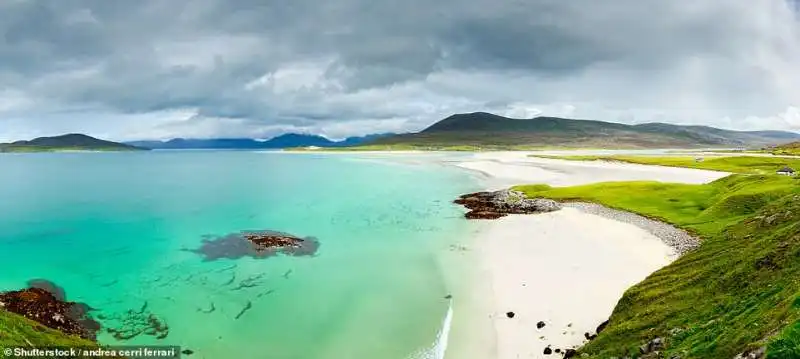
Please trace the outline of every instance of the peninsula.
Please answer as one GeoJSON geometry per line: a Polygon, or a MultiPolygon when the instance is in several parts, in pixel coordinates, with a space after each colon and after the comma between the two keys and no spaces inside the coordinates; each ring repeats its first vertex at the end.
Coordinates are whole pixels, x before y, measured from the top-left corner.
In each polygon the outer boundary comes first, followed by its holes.
{"type": "Polygon", "coordinates": [[[147,148],[138,147],[121,143],[103,140],[82,134],[67,134],[63,135],[50,137],[41,137],[30,140],[24,140],[7,143],[0,143],[0,153],[17,152],[48,152],[71,151],[136,151],[147,150],[147,148]]]}

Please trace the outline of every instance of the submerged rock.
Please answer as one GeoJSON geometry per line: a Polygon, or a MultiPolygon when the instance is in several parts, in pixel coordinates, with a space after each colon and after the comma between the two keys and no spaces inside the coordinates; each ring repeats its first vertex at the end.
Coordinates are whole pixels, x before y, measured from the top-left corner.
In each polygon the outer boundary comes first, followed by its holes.
{"type": "Polygon", "coordinates": [[[245,257],[251,257],[260,259],[274,256],[281,254],[292,256],[313,256],[321,245],[314,237],[301,238],[282,232],[266,230],[262,231],[243,231],[218,237],[210,236],[204,238],[200,247],[189,251],[202,255],[207,262],[222,259],[237,259],[245,257]]]}
{"type": "Polygon", "coordinates": [[[82,303],[70,302],[66,301],[66,296],[64,290],[53,283],[45,280],[36,280],[29,282],[30,288],[21,290],[4,292],[0,293],[0,308],[25,317],[52,329],[68,334],[78,336],[92,341],[96,340],[96,332],[101,328],[100,324],[89,316],[90,307],[82,303]]]}
{"type": "Polygon", "coordinates": [[[464,206],[471,211],[465,213],[465,217],[469,219],[496,219],[511,214],[526,214],[548,212],[555,211],[561,209],[561,205],[557,202],[552,200],[539,198],[532,199],[527,197],[524,193],[518,191],[508,190],[503,190],[492,192],[480,192],[463,195],[453,202],[464,206]]]}

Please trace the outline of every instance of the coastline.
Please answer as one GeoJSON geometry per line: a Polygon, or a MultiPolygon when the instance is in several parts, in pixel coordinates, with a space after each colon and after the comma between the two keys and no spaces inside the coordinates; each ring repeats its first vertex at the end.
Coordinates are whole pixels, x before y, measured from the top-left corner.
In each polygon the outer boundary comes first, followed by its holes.
{"type": "MultiPolygon", "coordinates": [[[[698,245],[698,238],[670,225],[632,213],[583,202],[569,202],[560,211],[528,215],[513,215],[490,221],[476,221],[471,241],[467,245],[461,268],[472,268],[459,279],[470,282],[463,286],[461,297],[475,298],[456,306],[452,339],[445,358],[560,358],[566,349],[575,349],[587,342],[587,336],[595,335],[599,325],[608,319],[618,301],[626,290],[698,245]],[[546,348],[550,348],[553,354],[545,355],[546,348]]],[[[722,172],[616,163],[580,163],[527,157],[527,153],[478,153],[468,160],[453,165],[480,174],[486,190],[504,189],[517,184],[540,183],[558,186],[577,185],[604,181],[649,180],[683,183],[705,183],[728,175],[722,172]]]]}

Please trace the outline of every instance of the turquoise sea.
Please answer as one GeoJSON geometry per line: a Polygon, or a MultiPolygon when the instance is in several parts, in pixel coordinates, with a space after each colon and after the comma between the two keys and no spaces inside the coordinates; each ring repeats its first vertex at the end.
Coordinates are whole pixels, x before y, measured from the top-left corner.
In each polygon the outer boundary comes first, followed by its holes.
{"type": "Polygon", "coordinates": [[[442,329],[450,307],[450,289],[439,256],[471,231],[459,208],[450,202],[459,194],[478,189],[479,183],[472,175],[424,156],[394,156],[388,160],[366,155],[289,154],[240,151],[155,151],[130,153],[53,153],[0,155],[0,290],[20,289],[31,279],[47,279],[64,288],[68,300],[83,302],[96,309],[91,313],[105,326],[136,336],[122,341],[105,332],[98,337],[102,344],[153,344],[178,345],[195,353],[190,358],[369,359],[438,358],[443,354],[442,329]],[[224,259],[208,261],[194,251],[204,240],[245,230],[273,230],[317,239],[321,245],[314,256],[224,259]]]}

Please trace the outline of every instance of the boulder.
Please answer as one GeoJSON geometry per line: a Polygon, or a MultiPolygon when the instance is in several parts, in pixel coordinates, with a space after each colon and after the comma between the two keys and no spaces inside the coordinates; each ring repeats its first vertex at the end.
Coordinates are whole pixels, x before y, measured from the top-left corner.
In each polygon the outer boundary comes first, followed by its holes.
{"type": "Polygon", "coordinates": [[[609,321],[607,320],[603,322],[596,328],[596,333],[599,334],[606,328],[609,323],[609,321]]]}
{"type": "Polygon", "coordinates": [[[647,343],[640,346],[640,353],[642,354],[646,354],[663,349],[663,341],[660,337],[656,337],[647,343]]]}

